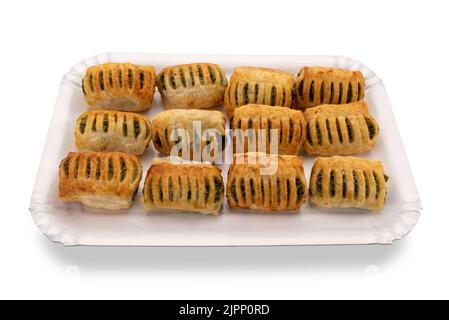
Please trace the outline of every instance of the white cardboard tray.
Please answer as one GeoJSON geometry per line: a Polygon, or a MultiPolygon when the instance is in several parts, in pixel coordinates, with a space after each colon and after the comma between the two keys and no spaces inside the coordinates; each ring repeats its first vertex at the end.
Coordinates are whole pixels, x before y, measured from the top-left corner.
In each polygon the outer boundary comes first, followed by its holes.
{"type": "MultiPolygon", "coordinates": [[[[50,240],[67,245],[175,246],[241,246],[264,245],[324,245],[347,244],[389,244],[410,232],[417,222],[421,207],[420,200],[404,150],[386,91],[380,79],[370,69],[355,61],[341,56],[250,56],[228,55],[187,55],[107,53],[87,59],[76,65],[63,77],[31,200],[30,211],[37,226],[50,240]],[[58,164],[69,151],[76,151],[73,134],[75,119],[87,108],[81,90],[81,79],[88,66],[108,62],[128,62],[154,65],[158,71],[165,66],[193,62],[213,62],[221,65],[229,78],[235,66],[248,65],[272,67],[296,73],[304,65],[318,65],[361,70],[365,77],[367,86],[366,98],[370,111],[379,123],[380,133],[377,148],[362,157],[382,160],[390,177],[388,185],[388,199],[383,209],[375,213],[353,209],[325,210],[305,204],[298,213],[267,214],[247,211],[231,211],[227,206],[226,198],[221,214],[217,217],[188,213],[145,213],[139,200],[141,193],[140,187],[134,206],[128,211],[110,212],[86,207],[78,203],[66,203],[58,199],[58,164]]],[[[142,160],[144,172],[141,187],[150,162],[157,153],[151,144],[142,160]]],[[[163,110],[159,94],[156,90],[153,105],[148,114],[152,120],[155,114],[163,110]]],[[[313,158],[304,156],[305,173],[308,181],[313,158]]],[[[228,166],[222,165],[222,175],[225,180],[228,166]]]]}

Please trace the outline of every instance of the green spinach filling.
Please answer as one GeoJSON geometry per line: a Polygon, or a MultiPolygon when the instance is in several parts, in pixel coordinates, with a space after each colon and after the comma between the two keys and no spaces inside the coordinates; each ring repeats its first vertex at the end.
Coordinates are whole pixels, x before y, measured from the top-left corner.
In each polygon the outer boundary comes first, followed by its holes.
{"type": "Polygon", "coordinates": [[[276,87],[274,86],[272,86],[271,91],[271,100],[270,104],[271,106],[275,106],[276,104],[276,95],[277,97],[276,87]]]}
{"type": "Polygon", "coordinates": [[[130,69],[128,69],[128,81],[129,89],[132,89],[133,87],[133,71],[130,69]]]}
{"type": "Polygon", "coordinates": [[[125,161],[123,158],[120,158],[120,180],[121,182],[124,181],[124,180],[126,176],[127,169],[125,161]]]}
{"type": "Polygon", "coordinates": [[[300,178],[297,177],[295,180],[296,190],[296,204],[300,204],[298,203],[302,200],[304,193],[304,188],[300,178]]]}
{"type": "Polygon", "coordinates": [[[329,190],[331,197],[334,197],[336,195],[335,184],[335,175],[334,171],[331,171],[330,175],[329,186],[329,190]]]}
{"type": "Polygon", "coordinates": [[[251,202],[254,203],[255,203],[255,186],[254,181],[251,177],[249,182],[250,184],[250,192],[251,202]]]}
{"type": "Polygon", "coordinates": [[[163,187],[162,184],[162,178],[159,178],[158,185],[159,200],[162,202],[164,201],[163,187]]]}
{"type": "Polygon", "coordinates": [[[172,202],[174,199],[174,189],[173,178],[170,176],[168,180],[168,192],[169,200],[172,202]]]}
{"type": "Polygon", "coordinates": [[[348,86],[347,97],[347,103],[350,103],[352,101],[353,95],[353,90],[352,85],[350,82],[348,86]]]}
{"type": "Polygon", "coordinates": [[[79,156],[75,158],[74,171],[74,178],[76,179],[78,178],[79,162],[79,156]]]}
{"type": "Polygon", "coordinates": [[[140,123],[138,119],[137,118],[133,118],[134,132],[134,136],[136,140],[140,134],[141,130],[140,123]]]}
{"type": "Polygon", "coordinates": [[[333,144],[333,139],[330,127],[330,124],[329,119],[326,119],[326,128],[328,135],[328,139],[330,144],[333,144]]]}
{"type": "Polygon", "coordinates": [[[248,104],[249,100],[248,92],[249,88],[249,83],[246,83],[243,88],[243,103],[244,105],[248,104]]]}
{"type": "Polygon", "coordinates": [[[217,177],[214,177],[214,182],[215,192],[214,203],[219,202],[222,196],[224,187],[223,186],[222,180],[217,177]]]}
{"type": "Polygon", "coordinates": [[[323,183],[323,175],[321,171],[317,176],[316,183],[316,189],[317,193],[321,196],[323,196],[323,187],[322,189],[323,183]]]}
{"type": "Polygon", "coordinates": [[[101,165],[100,158],[97,158],[96,165],[96,171],[95,176],[96,180],[100,180],[101,172],[101,165]]]}
{"type": "Polygon", "coordinates": [[[301,99],[303,99],[304,95],[304,80],[301,80],[298,85],[298,94],[301,99]]]}
{"type": "Polygon", "coordinates": [[[79,130],[81,134],[84,134],[87,122],[87,116],[85,116],[81,118],[79,124],[79,130]]]}
{"type": "Polygon", "coordinates": [[[294,131],[294,123],[292,119],[289,119],[289,130],[288,143],[291,144],[293,139],[294,131]]]}
{"type": "Polygon", "coordinates": [[[108,158],[108,180],[112,180],[112,179],[114,175],[114,170],[112,158],[108,158]]]}
{"type": "Polygon", "coordinates": [[[204,74],[202,69],[201,66],[198,66],[198,73],[201,85],[205,85],[205,83],[204,74]]]}
{"type": "Polygon", "coordinates": [[[339,93],[338,104],[342,104],[343,92],[343,83],[341,82],[339,82],[339,93]]]}
{"type": "Polygon", "coordinates": [[[353,136],[353,129],[350,121],[349,118],[345,118],[345,121],[348,134],[349,142],[353,142],[354,137],[353,136]]]}
{"type": "Polygon", "coordinates": [[[372,139],[373,139],[376,133],[376,128],[374,124],[370,118],[366,117],[365,116],[365,121],[368,128],[369,134],[369,138],[372,139]]]}
{"type": "Polygon", "coordinates": [[[142,90],[144,86],[145,76],[144,77],[144,72],[140,71],[139,74],[139,89],[142,90]]]}
{"type": "Polygon", "coordinates": [[[212,67],[208,65],[207,67],[208,69],[209,74],[212,84],[215,84],[217,80],[217,76],[216,76],[215,72],[212,67]]]}
{"type": "Polygon", "coordinates": [[[86,178],[88,178],[89,180],[90,176],[90,157],[88,157],[86,161],[86,178]]]}
{"type": "Polygon", "coordinates": [[[99,74],[99,82],[101,91],[105,90],[104,89],[104,76],[103,71],[100,71],[99,74]]]}
{"type": "Polygon", "coordinates": [[[210,192],[210,183],[208,178],[205,178],[205,195],[204,193],[205,203],[209,202],[208,201],[210,192]]]}
{"type": "Polygon", "coordinates": [[[103,132],[107,133],[108,132],[109,124],[109,114],[105,114],[103,118],[103,132]]]}

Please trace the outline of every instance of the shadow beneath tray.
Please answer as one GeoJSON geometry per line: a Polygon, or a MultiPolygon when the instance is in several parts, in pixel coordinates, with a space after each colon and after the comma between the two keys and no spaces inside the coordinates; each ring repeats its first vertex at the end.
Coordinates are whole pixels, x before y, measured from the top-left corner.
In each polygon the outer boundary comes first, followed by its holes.
{"type": "Polygon", "coordinates": [[[53,243],[42,237],[40,244],[48,255],[63,266],[75,266],[84,271],[118,271],[129,272],[185,270],[197,272],[222,272],[228,270],[255,270],[260,271],[280,268],[301,271],[367,271],[387,266],[391,262],[399,258],[408,248],[407,238],[388,246],[377,245],[353,246],[331,246],[287,247],[283,246],[267,247],[63,247],[62,245],[53,243]]]}

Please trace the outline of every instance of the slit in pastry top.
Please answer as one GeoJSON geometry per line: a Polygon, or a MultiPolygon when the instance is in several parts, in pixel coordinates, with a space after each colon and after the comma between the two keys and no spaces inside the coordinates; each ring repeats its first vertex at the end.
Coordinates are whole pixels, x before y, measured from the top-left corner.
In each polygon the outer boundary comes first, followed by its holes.
{"type": "Polygon", "coordinates": [[[230,117],[233,115],[235,109],[243,105],[250,104],[261,104],[275,106],[281,106],[290,108],[292,105],[292,95],[294,83],[294,79],[293,74],[275,69],[254,67],[235,67],[228,86],[225,93],[225,108],[227,116],[230,117]]]}
{"type": "Polygon", "coordinates": [[[385,172],[382,162],[378,161],[355,157],[348,157],[334,156],[332,157],[319,157],[315,160],[310,177],[309,191],[310,195],[309,198],[311,203],[318,206],[328,208],[346,208],[351,207],[372,210],[380,210],[385,204],[387,193],[387,187],[388,177],[385,172]]]}
{"type": "Polygon", "coordinates": [[[233,129],[234,141],[233,149],[234,153],[243,153],[251,151],[255,151],[267,153],[271,153],[270,148],[276,148],[273,145],[275,134],[277,139],[277,150],[272,150],[275,154],[298,155],[302,147],[305,134],[305,123],[303,115],[301,111],[284,107],[272,106],[249,104],[236,109],[230,121],[230,127],[233,129]]]}
{"type": "Polygon", "coordinates": [[[190,64],[185,64],[166,67],[157,75],[157,85],[158,89],[161,94],[163,104],[166,109],[204,109],[217,107],[223,104],[224,93],[228,83],[226,76],[223,70],[219,65],[210,63],[194,63],[190,64]]]}
{"type": "Polygon", "coordinates": [[[151,211],[163,209],[168,209],[191,212],[195,212],[213,215],[218,215],[224,198],[224,186],[221,174],[221,170],[211,164],[183,161],[180,159],[175,160],[168,158],[155,158],[147,173],[144,185],[143,194],[141,200],[146,211],[151,211]]]}
{"type": "Polygon", "coordinates": [[[298,107],[303,109],[325,104],[346,104],[364,100],[365,92],[365,83],[363,75],[360,71],[355,71],[343,69],[322,67],[305,67],[301,69],[296,78],[294,87],[296,102],[298,107]]]}
{"type": "Polygon", "coordinates": [[[301,157],[289,155],[269,155],[261,153],[250,152],[245,154],[238,154],[234,155],[234,161],[228,172],[226,192],[230,208],[241,208],[268,211],[279,211],[298,210],[307,199],[307,186],[301,157]],[[261,169],[276,166],[273,172],[266,172],[261,169]]]}
{"type": "Polygon", "coordinates": [[[131,207],[142,175],[142,170],[140,161],[136,156],[119,152],[71,152],[61,162],[59,168],[59,195],[62,200],[67,201],[78,201],[86,205],[97,208],[116,210],[119,209],[125,209],[131,207]]]}
{"type": "Polygon", "coordinates": [[[107,63],[89,67],[86,72],[82,80],[82,90],[86,101],[90,109],[99,109],[116,110],[136,112],[137,111],[143,111],[151,107],[156,84],[156,73],[153,66],[143,65],[138,65],[127,63],[107,63]]]}
{"type": "Polygon", "coordinates": [[[360,101],[351,104],[333,105],[323,105],[306,109],[304,116],[306,124],[306,138],[304,142],[304,148],[307,153],[311,155],[347,155],[367,152],[373,149],[376,145],[379,132],[379,127],[376,121],[368,111],[367,105],[364,101],[360,101]]]}

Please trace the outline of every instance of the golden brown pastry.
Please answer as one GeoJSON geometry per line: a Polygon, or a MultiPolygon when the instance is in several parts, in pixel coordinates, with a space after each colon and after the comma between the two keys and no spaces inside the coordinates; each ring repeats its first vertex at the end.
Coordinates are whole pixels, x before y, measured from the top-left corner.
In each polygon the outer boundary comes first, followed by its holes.
{"type": "Polygon", "coordinates": [[[261,104],[275,106],[291,107],[292,101],[292,95],[294,83],[294,78],[292,73],[267,68],[249,67],[235,67],[228,86],[225,93],[225,107],[228,117],[231,117],[235,109],[243,105],[252,104],[261,104]]]}
{"type": "Polygon", "coordinates": [[[133,113],[115,111],[94,110],[85,112],[78,117],[75,128],[75,142],[80,151],[117,151],[129,153],[137,155],[142,155],[146,149],[151,138],[151,124],[148,117],[139,114],[133,113]]]}
{"type": "Polygon", "coordinates": [[[323,104],[345,104],[363,100],[365,92],[365,84],[363,74],[359,71],[354,71],[342,69],[321,67],[303,67],[300,71],[295,81],[295,93],[297,106],[300,108],[307,108],[317,106],[323,104]]]}
{"type": "Polygon", "coordinates": [[[304,148],[307,153],[311,155],[344,155],[368,152],[375,147],[379,131],[378,125],[374,118],[369,114],[367,106],[364,101],[340,105],[323,105],[316,107],[306,109],[304,115],[306,123],[306,138],[304,142],[304,148]]]}
{"type": "Polygon", "coordinates": [[[222,105],[225,90],[227,86],[227,79],[225,73],[219,65],[208,63],[193,63],[166,67],[158,74],[157,83],[158,89],[161,94],[163,103],[166,109],[202,109],[216,107],[222,105]]]}
{"type": "Polygon", "coordinates": [[[210,164],[200,163],[174,162],[168,159],[155,158],[147,173],[143,190],[143,195],[141,201],[146,211],[162,209],[168,209],[192,212],[196,212],[213,215],[218,215],[223,201],[224,193],[224,187],[220,169],[210,164]]]}
{"type": "Polygon", "coordinates": [[[198,150],[202,153],[206,146],[213,148],[210,153],[212,159],[206,159],[212,161],[219,154],[214,152],[216,150],[221,150],[224,148],[225,130],[225,119],[224,114],[218,111],[193,109],[191,110],[177,109],[175,110],[168,110],[157,114],[153,120],[152,125],[153,143],[156,149],[161,153],[166,154],[170,154],[172,150],[177,144],[182,145],[183,134],[181,130],[184,130],[189,134],[185,136],[187,140],[185,144],[189,147],[190,153],[190,158],[186,157],[191,160],[193,156],[194,150],[198,150]],[[194,131],[194,122],[201,124],[201,132],[194,131]]]}
{"type": "Polygon", "coordinates": [[[298,210],[307,198],[307,188],[302,161],[300,157],[288,155],[268,155],[260,153],[234,154],[234,162],[231,166],[228,173],[226,193],[230,208],[244,208],[268,211],[283,210],[298,210]],[[261,170],[270,166],[271,163],[278,166],[271,175],[265,173],[261,170]]]}
{"type": "Polygon", "coordinates": [[[118,110],[135,112],[146,110],[151,106],[155,89],[155,84],[156,74],[153,66],[140,65],[136,65],[128,63],[105,63],[107,64],[96,65],[88,68],[82,81],[82,88],[87,103],[90,109],[97,109],[118,110]]]}
{"type": "Polygon", "coordinates": [[[355,157],[348,157],[335,156],[326,158],[320,157],[316,159],[312,169],[309,186],[310,198],[310,203],[321,207],[330,208],[346,208],[351,207],[372,210],[380,210],[383,206],[385,202],[387,193],[387,185],[388,177],[385,173],[382,162],[355,157]]]}
{"type": "Polygon", "coordinates": [[[136,156],[118,152],[83,152],[75,153],[71,152],[61,162],[59,169],[59,195],[62,200],[67,201],[78,201],[88,206],[112,210],[125,209],[131,207],[142,175],[142,170],[140,160],[136,156]]]}
{"type": "Polygon", "coordinates": [[[277,154],[298,155],[300,151],[305,134],[305,122],[302,112],[284,107],[249,104],[235,109],[233,116],[230,121],[230,126],[234,133],[234,145],[233,147],[234,153],[243,153],[248,152],[251,146],[253,151],[257,151],[269,153],[273,138],[270,130],[277,130],[278,147],[277,154]],[[260,133],[261,137],[265,134],[264,144],[260,151],[258,144],[260,133]],[[254,133],[247,130],[254,129],[254,133]],[[259,129],[266,130],[260,132],[259,129]]]}

